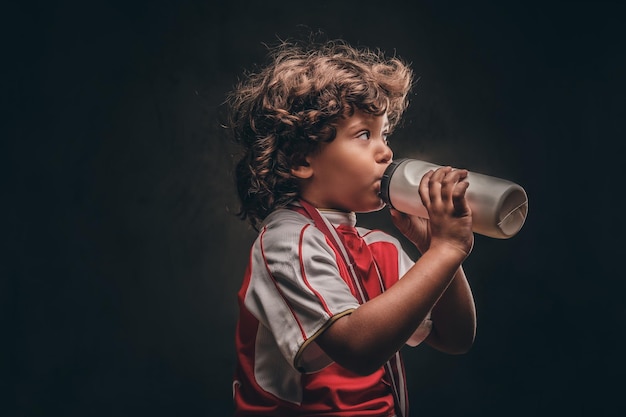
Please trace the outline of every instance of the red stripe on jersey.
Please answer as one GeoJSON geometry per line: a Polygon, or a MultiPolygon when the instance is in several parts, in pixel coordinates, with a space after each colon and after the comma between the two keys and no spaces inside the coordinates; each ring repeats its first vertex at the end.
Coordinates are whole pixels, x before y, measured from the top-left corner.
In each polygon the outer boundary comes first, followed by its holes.
{"type": "Polygon", "coordinates": [[[303,259],[303,238],[305,231],[311,224],[306,224],[301,231],[299,241],[299,258],[302,278],[305,284],[310,291],[313,292],[320,302],[325,312],[331,317],[333,316],[324,299],[319,292],[314,289],[308,281],[305,270],[303,259]]]}
{"type": "Polygon", "coordinates": [[[266,270],[272,281],[276,289],[290,310],[293,317],[297,323],[304,341],[307,340],[307,336],[303,328],[302,324],[296,314],[291,304],[287,300],[279,286],[278,283],[271,272],[267,261],[263,244],[263,237],[267,229],[264,229],[261,234],[260,238],[260,242],[261,252],[266,270]]]}

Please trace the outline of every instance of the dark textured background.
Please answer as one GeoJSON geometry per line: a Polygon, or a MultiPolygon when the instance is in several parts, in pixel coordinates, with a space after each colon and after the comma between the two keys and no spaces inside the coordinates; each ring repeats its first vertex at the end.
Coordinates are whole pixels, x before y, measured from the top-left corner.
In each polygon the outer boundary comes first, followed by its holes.
{"type": "MultiPolygon", "coordinates": [[[[234,148],[222,138],[218,122],[219,104],[245,68],[263,59],[264,43],[319,29],[331,37],[396,53],[410,62],[420,78],[403,126],[391,139],[397,156],[414,156],[506,178],[522,184],[530,196],[528,222],[516,237],[503,241],[479,237],[466,268],[475,292],[479,323],[476,345],[469,354],[452,358],[423,346],[406,352],[414,416],[623,416],[626,327],[625,277],[621,269],[624,245],[623,166],[626,54],[623,25],[625,8],[618,2],[495,2],[409,1],[224,2],[219,6],[201,0],[134,2],[97,0],[44,2],[2,6],[2,215],[0,403],[1,416],[225,416],[230,414],[236,296],[254,233],[228,212],[237,206],[230,176],[234,148]]],[[[362,217],[362,224],[392,230],[385,212],[362,217]]]]}

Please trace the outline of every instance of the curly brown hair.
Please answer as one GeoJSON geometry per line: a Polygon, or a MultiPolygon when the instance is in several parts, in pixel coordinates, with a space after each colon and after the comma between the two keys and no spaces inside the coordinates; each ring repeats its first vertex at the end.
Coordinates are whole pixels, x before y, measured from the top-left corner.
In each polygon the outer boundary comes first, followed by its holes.
{"type": "Polygon", "coordinates": [[[387,113],[391,130],[397,125],[408,104],[408,94],[412,85],[412,69],[398,57],[386,57],[381,51],[352,47],[340,39],[321,43],[282,42],[270,48],[267,56],[269,63],[257,72],[251,72],[228,94],[226,103],[229,107],[228,125],[235,141],[243,146],[243,154],[236,166],[235,176],[241,207],[238,216],[249,221],[255,229],[270,212],[295,200],[299,195],[299,181],[291,172],[292,168],[302,165],[306,156],[319,149],[321,142],[331,142],[336,136],[336,123],[340,118],[352,115],[356,109],[375,115],[387,113]]]}

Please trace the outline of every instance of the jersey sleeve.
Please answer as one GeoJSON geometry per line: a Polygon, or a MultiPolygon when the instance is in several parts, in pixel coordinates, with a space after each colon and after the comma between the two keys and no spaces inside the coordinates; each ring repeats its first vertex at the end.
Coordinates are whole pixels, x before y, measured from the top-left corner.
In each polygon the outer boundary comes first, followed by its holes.
{"type": "Polygon", "coordinates": [[[252,271],[249,285],[245,298],[245,306],[273,336],[276,345],[285,359],[301,372],[313,372],[328,366],[332,361],[315,342],[315,338],[336,319],[351,312],[360,306],[341,277],[335,253],[327,242],[325,237],[319,230],[309,223],[291,223],[287,221],[266,226],[255,243],[251,261],[252,271]]]}
{"type": "Polygon", "coordinates": [[[415,263],[404,250],[398,242],[399,249],[398,262],[399,276],[400,278],[406,274],[406,273],[415,263]]]}

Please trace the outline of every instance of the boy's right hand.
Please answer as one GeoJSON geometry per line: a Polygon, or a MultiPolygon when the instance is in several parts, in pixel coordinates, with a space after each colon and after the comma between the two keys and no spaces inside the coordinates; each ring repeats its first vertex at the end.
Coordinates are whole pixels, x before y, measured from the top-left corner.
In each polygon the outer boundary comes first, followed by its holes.
{"type": "Polygon", "coordinates": [[[428,249],[442,245],[461,251],[465,258],[471,252],[474,240],[472,229],[472,221],[471,210],[465,198],[465,193],[469,185],[466,179],[468,171],[449,167],[441,167],[434,171],[430,171],[425,174],[420,182],[419,191],[421,199],[429,214],[428,220],[414,216],[405,215],[392,209],[392,217],[395,225],[407,238],[413,242],[422,253],[428,249]]]}

